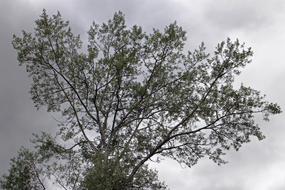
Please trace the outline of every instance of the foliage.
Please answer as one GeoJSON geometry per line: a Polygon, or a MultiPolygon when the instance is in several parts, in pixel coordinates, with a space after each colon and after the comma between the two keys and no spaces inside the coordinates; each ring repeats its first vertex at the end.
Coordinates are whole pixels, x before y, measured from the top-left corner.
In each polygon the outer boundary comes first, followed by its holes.
{"type": "Polygon", "coordinates": [[[212,55],[207,52],[203,43],[194,51],[185,52],[186,32],[174,22],[162,31],[155,29],[150,33],[143,32],[140,26],[126,27],[124,16],[121,12],[115,13],[114,18],[101,25],[93,23],[88,32],[88,46],[83,47],[79,36],[73,35],[68,22],[63,20],[60,14],[49,16],[44,11],[36,23],[34,34],[23,31],[22,37],[14,36],[13,45],[17,52],[20,65],[25,65],[32,80],[31,95],[37,108],[46,107],[47,111],[61,113],[63,121],[59,123],[59,130],[56,138],[46,134],[36,135],[33,141],[39,156],[38,163],[42,168],[42,175],[52,178],[65,189],[104,189],[108,190],[141,189],[166,189],[165,185],[157,180],[157,172],[148,168],[147,163],[155,157],[158,161],[165,156],[191,167],[200,159],[206,157],[219,164],[224,163],[222,157],[226,150],[233,148],[237,150],[254,136],[260,140],[265,138],[254,120],[254,114],[262,114],[267,121],[270,114],[281,113],[280,106],[267,102],[259,92],[243,85],[237,88],[233,86],[234,79],[251,60],[252,50],[239,42],[228,39],[218,44],[212,55]]]}
{"type": "Polygon", "coordinates": [[[22,147],[18,153],[18,156],[12,159],[10,164],[9,175],[5,176],[5,174],[0,182],[2,188],[8,190],[40,190],[45,189],[40,176],[40,170],[37,166],[36,155],[35,155],[30,151],[22,147]]]}

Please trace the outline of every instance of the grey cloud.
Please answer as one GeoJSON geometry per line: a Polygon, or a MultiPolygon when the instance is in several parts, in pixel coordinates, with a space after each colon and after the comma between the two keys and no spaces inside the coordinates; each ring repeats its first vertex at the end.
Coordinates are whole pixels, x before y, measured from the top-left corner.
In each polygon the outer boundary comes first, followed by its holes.
{"type": "MultiPolygon", "coordinates": [[[[9,161],[21,145],[28,145],[32,133],[42,130],[52,131],[56,125],[50,114],[43,111],[36,111],[28,94],[30,82],[23,68],[18,67],[15,53],[11,45],[11,37],[13,33],[19,33],[22,29],[29,30],[33,29],[33,23],[43,8],[47,9],[48,13],[52,14],[59,10],[65,19],[70,20],[73,30],[77,33],[85,35],[90,23],[94,20],[100,23],[110,18],[115,11],[121,10],[125,13],[128,24],[139,24],[149,31],[154,27],[161,28],[175,20],[185,28],[188,34],[191,48],[203,41],[210,47],[230,34],[237,37],[241,37],[253,44],[257,53],[254,57],[254,62],[241,79],[258,88],[285,107],[284,88],[281,84],[284,80],[283,46],[285,38],[270,32],[283,29],[284,1],[278,0],[269,1],[263,0],[246,0],[242,1],[226,0],[212,1],[208,0],[200,1],[159,0],[155,1],[149,0],[142,1],[136,0],[112,0],[98,1],[87,0],[83,1],[69,0],[50,0],[36,1],[20,0],[8,1],[2,0],[0,4],[0,103],[0,175],[7,170],[9,161]],[[272,68],[266,61],[273,60],[276,65],[272,68]],[[264,28],[270,28],[269,32],[262,33],[264,28]],[[238,36],[242,34],[236,31],[245,31],[244,36],[238,36]]],[[[273,175],[276,168],[284,166],[284,140],[285,129],[281,124],[285,122],[282,114],[268,123],[260,123],[268,138],[261,142],[254,141],[237,152],[230,152],[226,157],[229,163],[222,166],[217,166],[210,161],[202,160],[195,167],[181,169],[179,165],[174,162],[166,161],[155,167],[159,169],[161,178],[166,180],[172,189],[179,190],[193,189],[198,190],[216,190],[229,189],[234,190],[257,189],[256,183],[265,183],[264,178],[273,178],[274,176],[266,176],[265,172],[270,170],[273,175]]],[[[285,183],[275,184],[271,189],[281,190],[285,183]]]]}
{"type": "Polygon", "coordinates": [[[53,120],[45,116],[42,111],[38,112],[34,109],[28,93],[29,89],[29,84],[30,82],[23,68],[18,67],[18,64],[16,58],[16,54],[12,47],[11,42],[13,33],[18,33],[25,28],[32,28],[33,18],[32,16],[33,12],[30,6],[22,1],[14,1],[14,3],[7,1],[1,1],[0,10],[1,15],[0,20],[1,29],[0,34],[0,109],[0,176],[8,169],[9,160],[17,151],[22,145],[29,146],[29,138],[31,138],[33,133],[42,130],[46,130],[51,131],[53,120]]]}
{"type": "Polygon", "coordinates": [[[242,1],[222,0],[217,3],[217,1],[212,1],[208,7],[205,12],[205,16],[214,27],[218,27],[221,30],[246,29],[251,30],[255,30],[261,27],[266,27],[274,22],[274,17],[281,11],[284,4],[281,0],[268,1],[248,0],[242,1]]]}

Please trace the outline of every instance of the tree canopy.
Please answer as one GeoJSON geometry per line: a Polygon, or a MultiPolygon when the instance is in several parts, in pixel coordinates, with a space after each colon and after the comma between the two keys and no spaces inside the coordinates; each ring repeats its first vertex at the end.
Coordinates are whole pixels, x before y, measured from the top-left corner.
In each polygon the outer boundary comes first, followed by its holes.
{"type": "Polygon", "coordinates": [[[166,185],[158,180],[157,173],[146,165],[151,161],[155,162],[167,157],[190,167],[196,164],[203,157],[209,158],[218,164],[225,163],[223,156],[228,149],[238,150],[243,144],[249,142],[253,136],[260,140],[265,137],[255,121],[255,114],[261,114],[266,121],[270,115],[280,113],[281,109],[277,104],[268,102],[260,92],[244,85],[233,85],[235,78],[251,60],[253,52],[242,43],[228,39],[218,44],[213,53],[207,53],[204,43],[192,51],[185,51],[186,32],[175,22],[166,26],[164,30],[153,29],[149,34],[137,25],[130,27],[126,25],[124,15],[120,12],[115,13],[113,18],[102,24],[93,23],[88,32],[88,39],[86,47],[79,36],[72,33],[68,22],[63,19],[60,13],[50,16],[44,10],[35,24],[34,33],[23,32],[21,36],[14,35],[12,43],[18,54],[19,63],[24,66],[32,79],[31,94],[36,108],[46,108],[48,112],[54,112],[62,114],[56,136],[45,133],[34,135],[33,142],[35,146],[34,152],[26,153],[17,160],[12,162],[11,169],[8,175],[2,179],[2,188],[7,189],[18,189],[17,186],[10,186],[11,180],[21,178],[20,183],[24,180],[37,184],[34,189],[44,189],[45,179],[53,180],[64,189],[110,190],[143,189],[166,189],[166,185]],[[26,169],[34,174],[27,176],[15,173],[13,167],[21,171],[26,169]],[[20,163],[27,163],[27,160],[33,160],[31,167],[22,168],[20,163]]]}

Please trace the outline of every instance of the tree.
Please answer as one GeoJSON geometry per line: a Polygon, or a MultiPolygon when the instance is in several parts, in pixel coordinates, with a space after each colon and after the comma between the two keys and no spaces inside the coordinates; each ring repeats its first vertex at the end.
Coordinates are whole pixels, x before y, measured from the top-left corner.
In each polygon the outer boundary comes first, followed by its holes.
{"type": "Polygon", "coordinates": [[[36,162],[41,168],[41,174],[54,180],[64,189],[113,190],[136,189],[166,189],[165,185],[158,180],[156,171],[150,169],[146,164],[150,161],[159,161],[164,157],[171,158],[190,167],[203,157],[207,157],[218,164],[224,163],[222,156],[231,148],[237,150],[254,136],[260,140],[265,137],[254,120],[255,114],[262,114],[264,119],[268,120],[269,115],[281,113],[281,108],[276,104],[267,102],[259,92],[243,85],[237,88],[233,86],[234,79],[251,60],[252,50],[239,42],[228,39],[218,44],[212,55],[207,52],[203,43],[194,51],[185,52],[186,32],[174,22],[162,31],[155,29],[150,33],[143,32],[140,26],[126,27],[124,16],[121,12],[116,13],[112,19],[101,25],[93,23],[88,32],[88,46],[83,47],[79,36],[73,34],[67,21],[63,20],[60,13],[50,16],[44,11],[36,22],[34,34],[23,31],[22,37],[14,36],[13,45],[17,52],[20,65],[25,65],[32,80],[31,95],[37,108],[46,107],[49,112],[60,113],[63,121],[59,122],[59,131],[55,137],[45,133],[36,136],[33,140],[38,157],[36,162]]]}
{"type": "Polygon", "coordinates": [[[4,175],[2,180],[0,182],[3,189],[33,190],[40,190],[45,189],[43,182],[43,179],[41,179],[40,172],[41,172],[36,163],[37,163],[36,158],[37,160],[36,155],[27,149],[23,148],[22,147],[18,153],[18,156],[12,159],[11,160],[11,166],[9,171],[9,175],[7,176],[4,175]]]}

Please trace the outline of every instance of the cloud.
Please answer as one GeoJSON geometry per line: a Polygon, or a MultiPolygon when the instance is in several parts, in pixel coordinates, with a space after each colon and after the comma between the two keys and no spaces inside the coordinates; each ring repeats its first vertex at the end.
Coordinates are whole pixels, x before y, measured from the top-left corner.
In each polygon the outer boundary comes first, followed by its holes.
{"type": "Polygon", "coordinates": [[[276,16],[281,11],[283,11],[282,8],[284,5],[281,0],[267,1],[249,0],[241,1],[225,0],[221,0],[217,2],[219,3],[213,1],[210,3],[205,12],[205,17],[207,18],[211,25],[219,28],[222,30],[245,29],[250,30],[255,30],[261,27],[265,27],[272,24],[276,16]]]}
{"type": "MultiPolygon", "coordinates": [[[[285,79],[284,49],[285,39],[285,28],[283,24],[285,20],[284,0],[246,0],[242,1],[226,0],[213,1],[209,0],[196,1],[180,0],[146,0],[142,1],[136,0],[87,0],[83,1],[73,0],[44,0],[40,1],[30,0],[15,0],[13,1],[0,1],[0,83],[0,174],[7,171],[9,160],[21,145],[28,145],[32,133],[42,130],[52,130],[57,125],[50,115],[44,111],[36,111],[28,94],[30,82],[23,68],[17,66],[16,54],[11,45],[11,37],[13,33],[19,33],[22,29],[29,30],[33,29],[33,22],[45,7],[50,15],[59,10],[65,19],[70,20],[73,29],[76,33],[85,34],[93,20],[99,23],[110,18],[115,11],[121,10],[125,13],[128,25],[137,24],[149,31],[154,27],[161,28],[175,20],[186,29],[190,48],[194,47],[202,41],[211,49],[215,44],[228,36],[240,38],[254,48],[255,53],[253,63],[245,71],[239,79],[245,83],[258,89],[267,94],[269,99],[279,102],[285,108],[285,91],[282,83],[285,79]]],[[[285,122],[282,114],[268,123],[260,123],[268,138],[261,142],[254,141],[244,147],[238,152],[229,152],[226,158],[230,162],[223,166],[218,166],[207,160],[200,161],[197,165],[190,169],[186,168],[182,169],[179,164],[168,160],[156,166],[159,170],[161,178],[165,180],[172,189],[183,190],[193,189],[198,190],[221,190],[225,189],[238,190],[250,189],[255,190],[281,190],[285,185],[283,180],[285,176],[283,171],[285,156],[284,151],[285,145],[284,138],[285,130],[281,124],[285,122]]]]}
{"type": "Polygon", "coordinates": [[[32,104],[29,94],[30,82],[23,68],[20,68],[17,63],[16,54],[12,47],[11,41],[12,41],[12,33],[18,33],[23,29],[32,28],[33,18],[33,12],[30,3],[17,0],[12,3],[9,1],[1,1],[0,6],[0,23],[1,27],[0,34],[0,111],[0,169],[0,175],[4,173],[7,170],[10,158],[15,155],[20,146],[29,146],[29,138],[31,138],[33,133],[43,130],[51,131],[51,126],[55,123],[48,113],[46,116],[42,111],[36,111],[32,104]]]}

